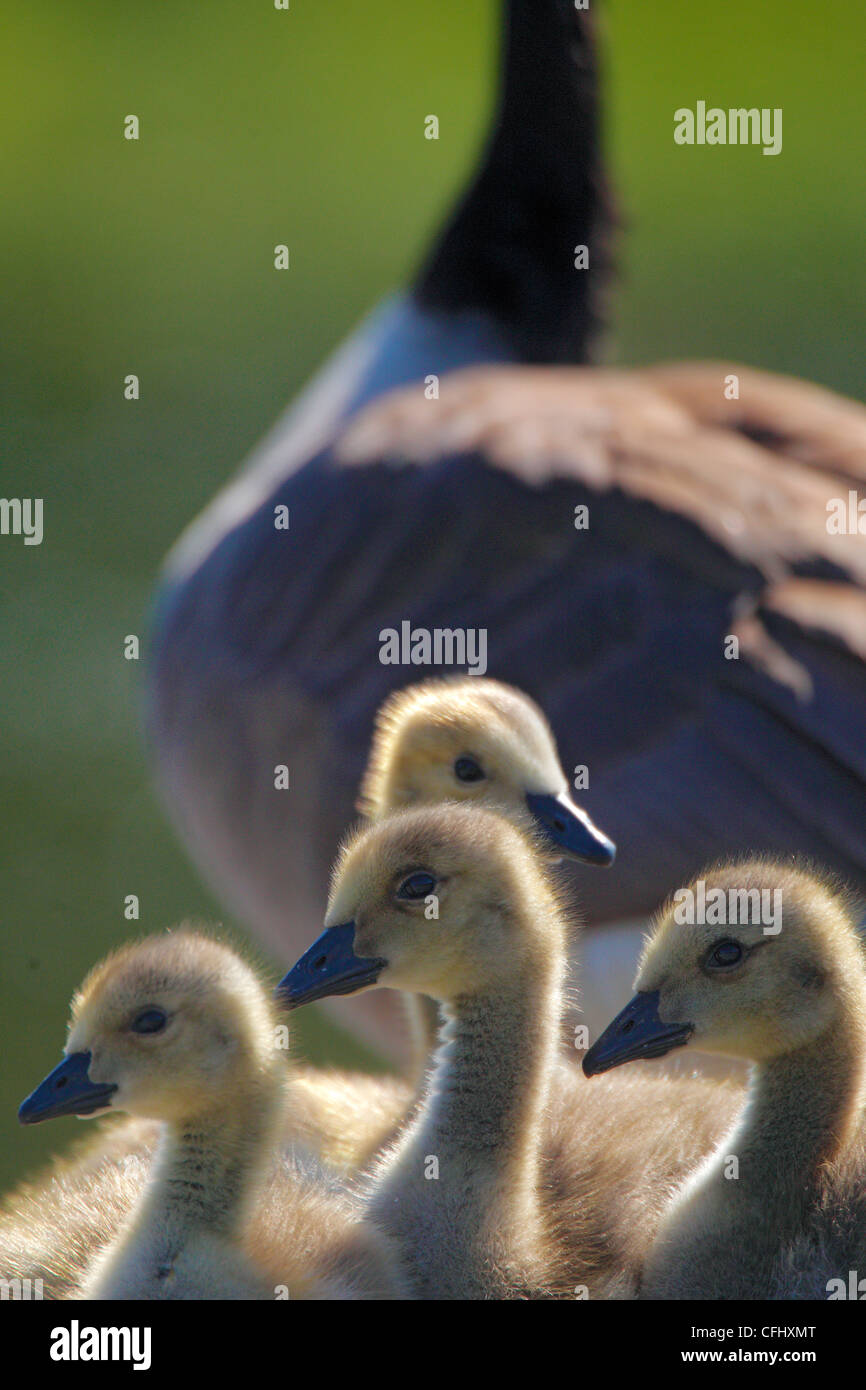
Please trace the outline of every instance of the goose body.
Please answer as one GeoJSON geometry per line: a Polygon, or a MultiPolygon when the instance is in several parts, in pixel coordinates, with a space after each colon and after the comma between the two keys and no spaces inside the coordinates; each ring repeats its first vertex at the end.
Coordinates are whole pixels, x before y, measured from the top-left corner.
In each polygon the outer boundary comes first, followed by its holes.
{"type": "Polygon", "coordinates": [[[614,1087],[602,1095],[558,1058],[565,959],[565,922],[544,861],[525,832],[487,809],[447,804],[403,812],[378,822],[347,843],[335,870],[325,932],[284,979],[279,991],[291,1007],[326,995],[382,985],[429,995],[441,1003],[446,1018],[429,1085],[418,1114],[376,1166],[367,1215],[402,1252],[405,1274],[416,1296],[446,1298],[629,1296],[661,1205],[679,1175],[685,1175],[736,1111],[736,1091],[696,1081],[701,1102],[692,1110],[688,1082],[667,1080],[624,1094],[614,1087]],[[638,1142],[610,1142],[629,1100],[642,1106],[638,1142]]]}
{"type": "Polygon", "coordinates": [[[81,1280],[77,1295],[91,1299],[198,1300],[385,1296],[394,1291],[383,1242],[360,1225],[347,1194],[328,1189],[312,1170],[274,1150],[285,1104],[286,1060],[278,1047],[272,1006],[252,971],[230,949],[198,933],[180,932],[128,945],[93,970],[74,999],[65,1059],[21,1105],[21,1121],[31,1124],[61,1114],[92,1114],[113,1106],[160,1124],[158,1147],[142,1191],[119,1230],[93,1258],[81,1280]]]}
{"type": "Polygon", "coordinates": [[[746,1103],[734,1128],[676,1194],[661,1221],[643,1272],[641,1291],[646,1298],[733,1299],[827,1297],[866,1257],[866,962],[845,895],[803,870],[763,860],[706,871],[705,893],[721,891],[728,903],[744,894],[779,894],[777,916],[687,922],[673,903],[663,914],[641,962],[635,997],[588,1053],[583,1065],[591,1073],[690,1043],[750,1060],[753,1068],[746,1103]]]}
{"type": "MultiPolygon", "coordinates": [[[[256,453],[243,473],[192,525],[169,557],[156,611],[154,664],[150,680],[150,724],[158,776],[169,810],[189,849],[238,915],[288,961],[321,919],[326,877],[335,845],[349,823],[375,709],[410,673],[378,663],[376,646],[367,652],[361,680],[351,642],[334,640],[332,603],[344,606],[344,580],[365,608],[364,626],[372,636],[384,625],[375,619],[381,577],[411,568],[423,588],[424,554],[438,551],[414,524],[403,538],[378,531],[389,510],[387,477],[357,501],[356,524],[378,530],[372,549],[355,544],[338,554],[325,538],[347,523],[356,476],[336,467],[332,446],[346,419],[396,386],[480,364],[585,360],[599,322],[598,300],[606,277],[607,200],[597,153],[596,63],[588,14],[558,0],[507,0],[501,70],[492,131],[477,174],[408,290],[378,308],[342,348],[256,453]],[[310,794],[258,802],[252,768],[261,758],[276,763],[277,725],[291,736],[293,783],[310,794]],[[293,539],[281,556],[269,545],[274,509],[288,489],[293,539]],[[576,274],[571,249],[577,243],[592,245],[591,269],[576,274]],[[230,791],[224,773],[241,746],[245,749],[230,791]],[[288,926],[284,910],[288,883],[299,921],[288,926]],[[304,571],[307,593],[282,600],[304,571]],[[212,775],[206,787],[200,774],[209,759],[212,775]],[[334,725],[343,693],[349,702],[334,725]],[[202,704],[205,689],[217,697],[202,704]]],[[[380,996],[348,1004],[370,1041],[393,1055],[402,1030],[399,1007],[380,996]]],[[[415,594],[405,614],[416,613],[415,594]]]]}
{"type": "MultiPolygon", "coordinates": [[[[562,0],[509,3],[501,98],[480,170],[407,294],[379,312],[315,389],[315,431],[309,404],[277,430],[169,560],[158,615],[150,692],[153,745],[168,809],[200,866],[243,920],[285,959],[295,956],[320,916],[331,850],[348,824],[376,708],[408,673],[378,660],[378,633],[394,628],[486,630],[489,674],[529,692],[547,710],[568,767],[588,767],[587,807],[618,845],[630,872],[587,880],[581,898],[590,928],[635,921],[634,959],[644,919],[671,890],[712,859],[746,852],[810,854],[864,887],[866,782],[860,719],[866,685],[866,591],[860,536],[828,528],[830,504],[866,486],[866,410],[826,390],[724,361],[614,372],[587,365],[607,274],[608,207],[598,146],[597,75],[587,16],[562,0]],[[304,797],[273,799],[264,771],[283,761],[288,745],[304,797]],[[272,526],[275,505],[292,513],[291,543],[272,526]],[[576,246],[589,246],[589,270],[574,268],[576,246]],[[424,394],[430,373],[439,376],[439,400],[424,394]],[[290,893],[297,910],[287,925],[283,907],[290,893]]],[[[400,1025],[383,992],[342,1006],[356,1026],[395,1055],[400,1025]]],[[[588,986],[610,974],[611,959],[594,946],[588,986]]]]}

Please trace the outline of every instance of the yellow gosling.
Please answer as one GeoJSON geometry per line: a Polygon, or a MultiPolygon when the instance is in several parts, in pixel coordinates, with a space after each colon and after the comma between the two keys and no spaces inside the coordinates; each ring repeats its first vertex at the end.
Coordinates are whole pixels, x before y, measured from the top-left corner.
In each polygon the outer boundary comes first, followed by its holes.
{"type": "Polygon", "coordinates": [[[77,1292],[84,1299],[272,1299],[276,1297],[387,1297],[394,1289],[383,1242],[360,1224],[348,1195],[327,1189],[312,1171],[273,1151],[284,1115],[287,1069],[270,1001],[250,968],[229,948],[198,933],[181,931],[128,945],[95,968],[74,998],[65,1059],[21,1106],[20,1117],[26,1124],[65,1114],[88,1115],[112,1107],[160,1124],[159,1146],[146,1183],[124,1226],[94,1256],[77,1292]]]}
{"type": "Polygon", "coordinates": [[[654,1057],[685,1044],[752,1062],[748,1098],[735,1127],[675,1195],[663,1217],[641,1281],[643,1297],[732,1299],[844,1297],[850,1270],[866,1272],[866,1148],[862,1123],[866,1098],[866,967],[846,896],[802,868],[760,860],[714,868],[663,911],[641,959],[634,998],[588,1053],[583,1066],[592,1074],[637,1058],[654,1057]]]}
{"type": "Polygon", "coordinates": [[[673,1187],[695,1164],[736,1112],[736,1094],[724,1088],[669,1080],[600,1092],[558,1056],[566,938],[565,918],[546,865],[529,837],[506,819],[481,807],[446,805],[405,811],[350,838],[336,865],[324,932],[282,982],[279,995],[291,1007],[326,996],[382,986],[425,994],[442,1003],[445,1022],[430,1084],[420,1111],[376,1168],[368,1212],[371,1220],[397,1245],[414,1294],[427,1298],[626,1296],[631,1293],[657,1218],[673,1187]],[[623,1116],[628,1114],[630,1133],[622,1138],[623,1116]]]}

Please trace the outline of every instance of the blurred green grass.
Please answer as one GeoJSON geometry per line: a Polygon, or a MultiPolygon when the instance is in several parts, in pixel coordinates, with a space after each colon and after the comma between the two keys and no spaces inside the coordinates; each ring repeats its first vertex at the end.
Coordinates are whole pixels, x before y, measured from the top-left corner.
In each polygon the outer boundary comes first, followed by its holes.
{"type": "MultiPolygon", "coordinates": [[[[86,9],[51,1],[6,6],[0,91],[3,277],[0,283],[1,494],[45,497],[45,542],[38,548],[0,537],[0,634],[3,648],[0,1011],[2,1031],[0,1184],[5,1185],[82,1131],[74,1122],[20,1131],[14,1109],[60,1053],[69,995],[91,963],[131,932],[121,910],[125,893],[141,894],[143,931],[187,917],[220,920],[222,915],[175,842],[151,790],[139,732],[140,667],[121,658],[126,633],[146,634],[148,602],[159,563],[177,534],[231,472],[322,357],[377,297],[405,280],[474,161],[491,100],[497,6],[408,6],[385,0],[340,9],[294,0],[288,14],[244,0],[155,4],[91,0],[86,9]],[[272,246],[290,244],[291,272],[273,272],[272,246]],[[139,143],[121,138],[126,113],[141,118],[139,143]],[[440,115],[439,143],[423,140],[423,117],[440,115]],[[123,378],[140,375],[141,400],[124,402],[123,378]]],[[[810,377],[855,395],[862,391],[864,156],[861,59],[866,23],[861,10],[834,0],[817,11],[804,0],[653,7],[617,0],[606,7],[607,133],[610,157],[626,214],[613,357],[634,362],[693,355],[730,357],[810,377]],[[673,109],[697,102],[784,108],[784,153],[772,160],[753,148],[683,149],[672,143],[673,109]]],[[[372,1066],[375,1061],[313,1013],[303,1021],[300,1048],[311,1057],[372,1066]]]]}

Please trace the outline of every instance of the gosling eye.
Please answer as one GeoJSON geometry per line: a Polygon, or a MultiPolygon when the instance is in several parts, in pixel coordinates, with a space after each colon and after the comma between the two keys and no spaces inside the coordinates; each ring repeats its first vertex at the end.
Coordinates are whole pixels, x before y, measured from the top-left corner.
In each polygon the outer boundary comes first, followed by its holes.
{"type": "Polygon", "coordinates": [[[397,897],[408,900],[421,900],[434,892],[436,885],[436,880],[430,873],[419,871],[410,875],[402,881],[397,890],[397,897]]]}
{"type": "Polygon", "coordinates": [[[484,778],[485,774],[477,760],[464,754],[456,759],[453,770],[457,779],[463,782],[469,783],[478,781],[484,778]]]}
{"type": "Polygon", "coordinates": [[[141,1011],[133,1020],[130,1026],[132,1032],[143,1035],[151,1035],[161,1032],[167,1024],[167,1015],[162,1009],[154,1007],[141,1011]]]}
{"type": "Polygon", "coordinates": [[[709,952],[705,962],[707,968],[717,970],[731,969],[740,963],[744,954],[742,945],[738,941],[731,939],[726,939],[716,944],[709,952]]]}

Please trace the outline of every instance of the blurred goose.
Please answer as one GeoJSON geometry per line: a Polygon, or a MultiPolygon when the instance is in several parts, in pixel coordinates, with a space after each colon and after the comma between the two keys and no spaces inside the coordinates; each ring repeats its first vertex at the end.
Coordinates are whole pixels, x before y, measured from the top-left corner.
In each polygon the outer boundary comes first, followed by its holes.
{"type": "MultiPolygon", "coordinates": [[[[866,756],[859,726],[866,687],[866,562],[857,520],[841,529],[829,512],[866,484],[866,410],[806,383],[719,361],[616,372],[586,366],[607,278],[609,206],[599,155],[596,64],[587,14],[564,0],[513,0],[507,4],[501,87],[492,132],[476,176],[411,287],[366,321],[170,556],[157,614],[150,696],[153,749],[167,806],[194,858],[235,912],[287,960],[321,917],[323,882],[334,844],[348,823],[376,708],[408,672],[378,659],[386,631],[486,632],[488,672],[529,692],[547,711],[568,765],[590,769],[586,805],[618,844],[626,873],[587,879],[582,898],[589,925],[640,920],[709,859],[746,851],[802,851],[866,885],[866,756]],[[273,768],[290,764],[291,792],[273,792],[273,768]],[[275,527],[276,508],[288,508],[290,530],[275,527]],[[589,269],[574,268],[579,246],[588,247],[589,269]]],[[[614,935],[588,936],[585,975],[592,999],[633,969],[640,929],[614,935]]],[[[381,993],[349,1006],[358,1027],[393,1052],[397,1027],[381,993]]]]}
{"type": "MultiPolygon", "coordinates": [[[[506,0],[500,83],[491,135],[477,175],[411,288],[375,310],[327,364],[244,470],[182,537],[169,560],[157,607],[149,721],[158,777],[170,811],[188,847],[234,912],[287,960],[295,956],[324,909],[323,888],[335,845],[349,823],[376,707],[414,671],[378,664],[379,581],[412,567],[421,587],[439,542],[422,535],[414,504],[406,514],[406,533],[397,536],[388,524],[390,479],[380,474],[372,491],[364,487],[354,522],[373,542],[338,552],[326,537],[345,533],[354,474],[336,466],[330,446],[351,414],[395,387],[477,363],[584,361],[599,323],[598,302],[606,278],[608,203],[597,148],[596,62],[589,15],[563,0],[506,0]],[[365,632],[363,671],[349,637],[359,603],[365,632]],[[274,767],[289,762],[291,792],[271,794],[274,767]],[[291,529],[274,531],[274,517],[288,488],[291,529]],[[309,581],[292,599],[297,625],[282,596],[299,578],[298,561],[309,581]],[[591,268],[575,272],[573,246],[592,245],[591,268]],[[298,925],[287,925],[284,908],[289,887],[298,925]]],[[[402,1032],[399,1011],[381,995],[349,1004],[369,1040],[394,1054],[402,1032]]],[[[463,523],[448,543],[464,548],[463,523]]]]}
{"type": "Polygon", "coordinates": [[[195,933],[179,932],[130,944],[95,967],[74,999],[65,1058],[20,1106],[20,1121],[31,1124],[62,1115],[91,1115],[112,1107],[161,1124],[158,1154],[129,1222],[103,1250],[96,1252],[79,1291],[83,1298],[172,1300],[388,1296],[396,1287],[389,1277],[384,1242],[360,1225],[350,1203],[298,1166],[272,1156],[285,1114],[287,1069],[276,1039],[274,1010],[252,970],[228,947],[195,933]]]}
{"type": "Polygon", "coordinates": [[[643,1275],[642,1294],[649,1298],[825,1298],[848,1286],[849,1270],[863,1267],[866,1251],[866,965],[846,897],[805,870],[760,860],[714,869],[688,891],[713,905],[689,920],[688,898],[675,895],[646,946],[636,984],[638,993],[588,1053],[583,1066],[590,1076],[636,1058],[651,1058],[693,1042],[710,1051],[747,1059],[753,1064],[748,1099],[736,1127],[677,1194],[663,1218],[643,1275]]]}
{"type": "Polygon", "coordinates": [[[277,992],[288,1006],[380,986],[426,994],[441,1002],[445,1021],[424,1103],[375,1172],[367,1216],[398,1246],[413,1293],[428,1298],[627,1296],[671,1186],[684,1176],[736,1113],[736,1092],[707,1083],[667,1079],[601,1095],[558,1056],[566,939],[564,916],[544,862],[523,830],[485,808],[446,804],[401,812],[360,832],[345,845],[335,869],[325,931],[283,980],[277,992]]]}

